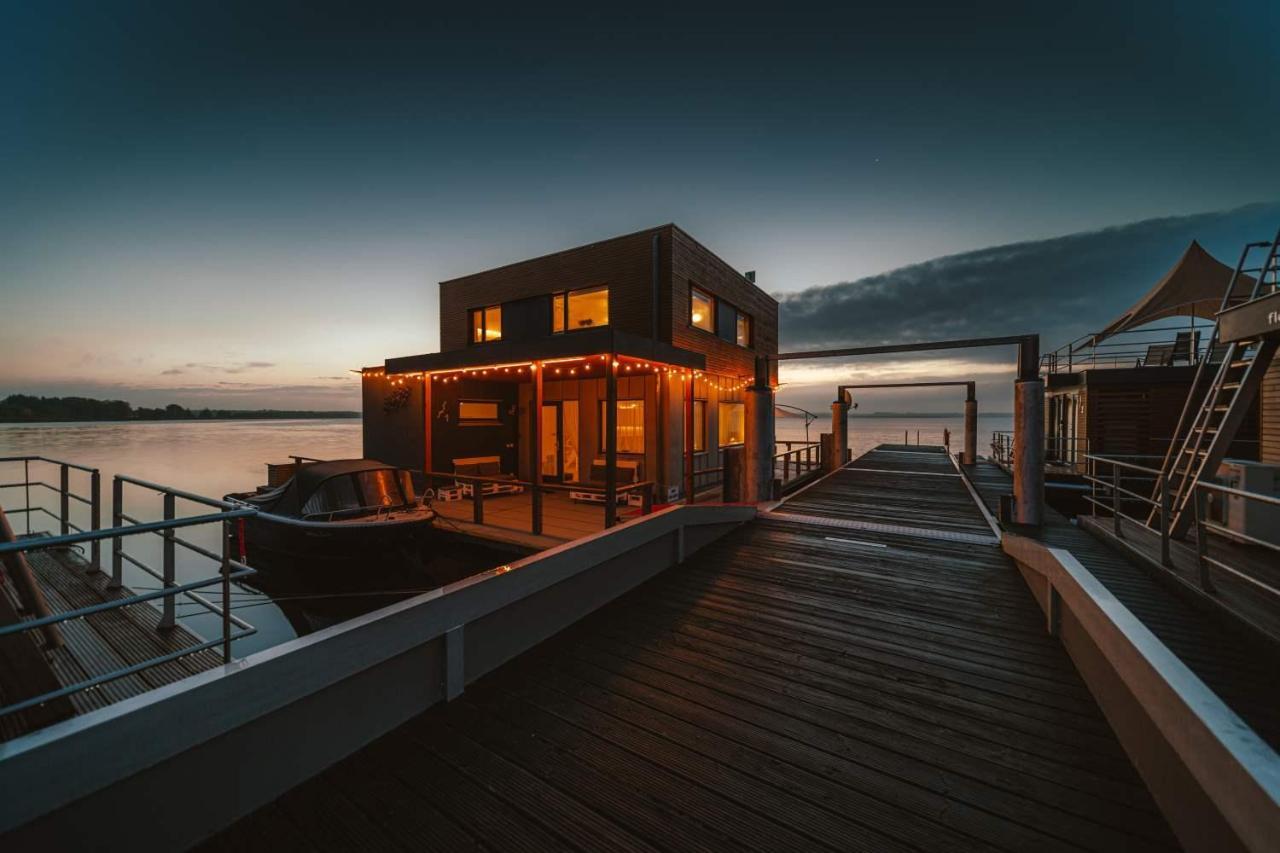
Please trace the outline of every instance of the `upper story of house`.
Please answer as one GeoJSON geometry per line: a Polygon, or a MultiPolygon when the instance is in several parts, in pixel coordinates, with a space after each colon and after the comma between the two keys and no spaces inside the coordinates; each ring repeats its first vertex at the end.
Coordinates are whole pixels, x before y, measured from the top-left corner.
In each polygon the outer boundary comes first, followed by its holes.
{"type": "Polygon", "coordinates": [[[778,353],[778,303],[743,273],[738,272],[675,225],[668,224],[440,283],[440,338],[442,351],[504,349],[606,327],[643,338],[653,339],[705,356],[705,369],[711,373],[738,376],[751,375],[756,357],[778,353]]]}

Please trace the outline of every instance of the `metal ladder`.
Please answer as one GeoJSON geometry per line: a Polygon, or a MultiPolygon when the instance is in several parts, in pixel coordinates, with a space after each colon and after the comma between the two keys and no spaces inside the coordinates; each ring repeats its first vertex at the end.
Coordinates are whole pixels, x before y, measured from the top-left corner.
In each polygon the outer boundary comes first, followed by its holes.
{"type": "MultiPolygon", "coordinates": [[[[1214,474],[1225,457],[1251,405],[1257,397],[1264,376],[1275,355],[1280,342],[1274,339],[1253,339],[1230,342],[1220,349],[1219,327],[1216,323],[1205,354],[1199,364],[1162,467],[1162,480],[1169,485],[1170,537],[1182,537],[1193,519],[1195,485],[1201,476],[1214,474]]],[[[1220,311],[1259,298],[1265,285],[1275,288],[1280,237],[1279,233],[1273,241],[1246,244],[1224,295],[1220,311]],[[1265,260],[1257,267],[1249,265],[1260,249],[1265,253],[1265,260]]],[[[1158,507],[1148,516],[1148,526],[1157,527],[1161,519],[1158,507]]],[[[1154,499],[1157,507],[1161,505],[1161,483],[1157,483],[1154,499]]]]}

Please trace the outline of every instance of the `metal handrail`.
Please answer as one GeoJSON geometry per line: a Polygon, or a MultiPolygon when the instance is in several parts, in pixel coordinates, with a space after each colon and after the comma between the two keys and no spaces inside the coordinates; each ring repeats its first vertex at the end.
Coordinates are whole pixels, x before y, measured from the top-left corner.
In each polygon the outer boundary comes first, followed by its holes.
{"type": "Polygon", "coordinates": [[[127,562],[163,584],[160,589],[23,621],[0,628],[0,637],[16,634],[82,618],[98,613],[163,600],[159,629],[175,626],[175,600],[180,595],[222,620],[222,636],[105,673],[49,693],[0,708],[1,717],[114,680],[221,644],[224,662],[231,662],[231,642],[257,633],[256,628],[231,612],[231,582],[254,574],[256,570],[230,555],[231,524],[259,513],[255,507],[207,497],[125,475],[116,475],[113,484],[112,527],[100,527],[101,499],[99,470],[42,456],[0,457],[0,462],[23,462],[24,482],[3,483],[0,488],[26,488],[28,505],[16,512],[43,512],[61,523],[62,533],[0,544],[0,556],[87,544],[92,548],[91,570],[100,570],[100,542],[112,540],[112,576],[107,588],[121,588],[123,563],[127,562]],[[123,488],[127,483],[158,492],[164,497],[165,519],[143,522],[123,512],[123,488]],[[216,576],[183,583],[176,583],[174,549],[178,545],[218,563],[221,571],[216,576]],[[160,535],[164,541],[164,568],[160,573],[123,549],[124,538],[144,534],[160,535]],[[221,524],[222,554],[215,552],[177,536],[175,530],[211,523],[221,524]],[[61,515],[41,506],[30,506],[30,486],[42,484],[61,495],[61,515]],[[41,462],[61,466],[61,487],[30,479],[30,462],[41,462]],[[84,530],[68,520],[68,500],[75,497],[90,506],[92,529],[84,530]],[[74,495],[67,486],[67,472],[73,469],[91,474],[91,497],[74,495]],[[215,508],[219,511],[176,518],[175,504],[180,499],[215,508]],[[221,607],[194,590],[218,584],[223,588],[221,607]]]}

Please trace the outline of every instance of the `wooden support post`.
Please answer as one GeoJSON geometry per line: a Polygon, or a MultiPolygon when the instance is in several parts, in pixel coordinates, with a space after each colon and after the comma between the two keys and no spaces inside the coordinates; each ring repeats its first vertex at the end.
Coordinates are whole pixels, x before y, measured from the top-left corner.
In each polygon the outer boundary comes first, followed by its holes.
{"type": "Polygon", "coordinates": [[[69,535],[70,531],[69,508],[69,466],[63,462],[60,466],[60,533],[64,536],[69,535]]]}
{"type": "Polygon", "coordinates": [[[433,418],[433,383],[432,376],[424,371],[422,392],[423,402],[423,440],[424,444],[423,457],[424,489],[431,486],[430,472],[436,470],[433,466],[433,438],[432,434],[433,418]]]}
{"type": "Polygon", "coordinates": [[[484,482],[474,480],[471,482],[472,490],[473,518],[473,522],[478,525],[484,524],[484,482]]]}
{"type": "Polygon", "coordinates": [[[683,389],[684,421],[684,487],[686,503],[690,504],[695,503],[694,448],[695,425],[694,420],[694,382],[691,376],[688,382],[682,382],[683,389]]]}
{"type": "MultiPolygon", "coordinates": [[[[99,470],[95,469],[91,473],[90,496],[91,503],[90,512],[90,528],[95,531],[101,529],[101,476],[99,470]]],[[[101,571],[101,540],[94,539],[90,547],[90,570],[96,572],[101,571]]]]}
{"type": "MultiPolygon", "coordinates": [[[[108,585],[108,589],[119,589],[122,585],[123,547],[123,540],[121,536],[117,535],[112,538],[112,575],[108,585]]],[[[112,491],[112,526],[114,530],[123,526],[123,482],[117,475],[113,478],[112,491]]]]}
{"type": "Polygon", "coordinates": [[[606,375],[605,449],[605,460],[606,464],[604,525],[606,529],[615,525],[617,520],[617,404],[618,397],[617,386],[618,361],[616,353],[610,353],[606,375]]]}
{"type": "Polygon", "coordinates": [[[541,535],[543,528],[543,504],[541,464],[542,460],[542,409],[544,400],[543,385],[543,363],[537,363],[531,374],[532,385],[531,400],[531,431],[530,435],[531,451],[531,532],[535,535],[541,535]]]}
{"type": "MultiPolygon", "coordinates": [[[[175,585],[175,530],[170,528],[163,531],[163,573],[163,587],[168,589],[175,585]]],[[[162,615],[157,627],[161,629],[170,629],[176,626],[176,605],[175,596],[171,594],[163,598],[162,615]]],[[[165,493],[163,500],[163,513],[165,521],[170,521],[176,518],[176,497],[171,493],[165,493]]]]}

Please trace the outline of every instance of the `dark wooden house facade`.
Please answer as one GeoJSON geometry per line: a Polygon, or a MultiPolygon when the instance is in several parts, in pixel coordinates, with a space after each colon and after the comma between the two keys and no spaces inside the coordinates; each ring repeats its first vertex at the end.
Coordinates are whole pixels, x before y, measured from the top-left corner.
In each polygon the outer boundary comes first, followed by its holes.
{"type": "Polygon", "coordinates": [[[752,382],[758,357],[777,354],[777,301],[675,225],[665,225],[440,283],[440,352],[389,359],[382,365],[363,370],[364,455],[413,469],[448,474],[478,459],[487,460],[483,469],[525,483],[600,483],[607,450],[607,421],[615,420],[617,482],[648,481],[658,500],[680,500],[696,481],[693,472],[719,469],[723,449],[744,441],[743,389],[752,382]]]}

